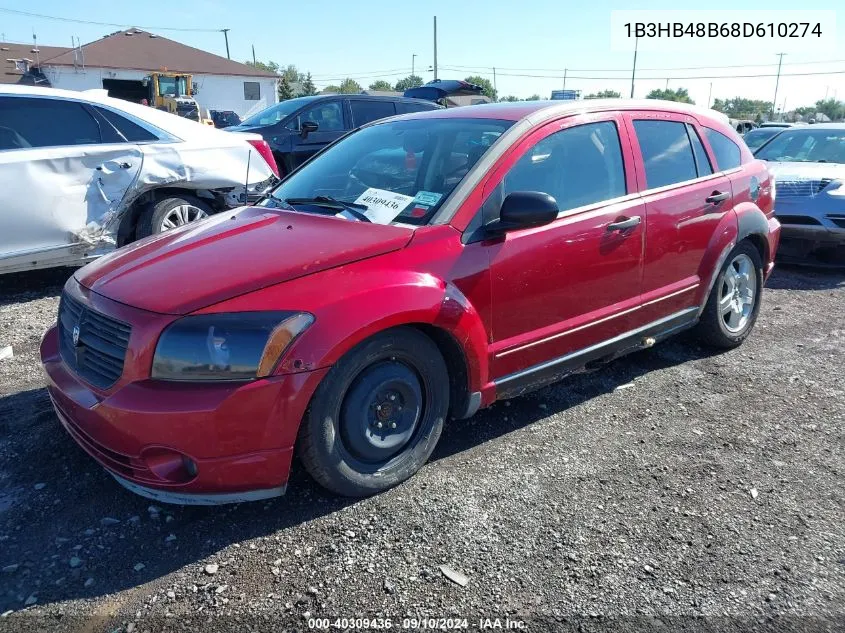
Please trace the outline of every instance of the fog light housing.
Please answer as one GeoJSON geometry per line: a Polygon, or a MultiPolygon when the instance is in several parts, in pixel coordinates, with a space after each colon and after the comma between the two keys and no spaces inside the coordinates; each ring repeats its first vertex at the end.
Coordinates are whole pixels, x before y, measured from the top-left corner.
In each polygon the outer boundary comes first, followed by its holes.
{"type": "Polygon", "coordinates": [[[141,460],[154,475],[161,480],[170,483],[188,483],[197,476],[198,470],[196,463],[189,456],[174,450],[161,447],[155,447],[144,450],[141,455],[141,460]]]}

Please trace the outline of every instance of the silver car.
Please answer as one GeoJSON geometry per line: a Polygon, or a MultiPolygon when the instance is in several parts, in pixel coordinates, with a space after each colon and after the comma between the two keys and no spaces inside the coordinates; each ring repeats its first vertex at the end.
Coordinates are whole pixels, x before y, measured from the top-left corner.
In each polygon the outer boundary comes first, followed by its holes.
{"type": "Polygon", "coordinates": [[[845,124],[817,124],[785,129],[757,150],[754,156],[769,162],[769,170],[775,176],[776,189],[775,212],[782,225],[781,242],[778,253],[779,259],[816,265],[845,266],[845,124]]]}

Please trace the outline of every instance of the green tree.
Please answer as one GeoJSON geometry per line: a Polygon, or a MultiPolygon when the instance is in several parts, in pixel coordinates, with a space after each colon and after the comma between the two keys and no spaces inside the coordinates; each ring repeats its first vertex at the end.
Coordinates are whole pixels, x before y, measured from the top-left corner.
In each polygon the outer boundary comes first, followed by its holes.
{"type": "Polygon", "coordinates": [[[398,92],[403,92],[408,89],[418,87],[423,85],[423,80],[420,76],[414,75],[409,75],[409,76],[399,80],[397,82],[395,85],[394,90],[398,92]]]}
{"type": "Polygon", "coordinates": [[[589,94],[584,97],[586,99],[595,99],[616,98],[621,98],[621,93],[617,91],[606,89],[598,92],[589,94]]]}
{"type": "Polygon", "coordinates": [[[317,90],[313,82],[312,77],[309,71],[302,82],[302,96],[309,96],[317,94],[317,90]]]}
{"type": "Polygon", "coordinates": [[[279,81],[277,93],[278,95],[278,100],[281,102],[293,98],[295,95],[292,87],[286,76],[282,75],[279,81]]]}
{"type": "Polygon", "coordinates": [[[370,90],[379,91],[393,91],[393,86],[388,82],[384,80],[379,80],[370,84],[369,87],[370,90]]]}
{"type": "Polygon", "coordinates": [[[526,99],[524,100],[529,101],[537,101],[541,100],[541,96],[539,94],[535,93],[530,96],[526,99]]]}
{"type": "Polygon", "coordinates": [[[687,89],[683,88],[679,88],[677,89],[656,89],[651,91],[646,97],[648,99],[658,99],[692,104],[696,103],[689,97],[687,89]]]}
{"type": "Polygon", "coordinates": [[[296,66],[291,64],[280,70],[280,74],[285,77],[286,77],[289,83],[301,83],[305,80],[305,76],[303,73],[299,72],[296,66]]]}
{"type": "Polygon", "coordinates": [[[499,100],[501,102],[517,102],[521,100],[513,95],[509,95],[504,97],[499,100]]]}
{"type": "Polygon", "coordinates": [[[497,96],[497,92],[493,86],[492,82],[488,79],[478,76],[470,76],[465,78],[465,81],[482,87],[482,94],[488,97],[495,102],[497,96]]]}
{"type": "Polygon", "coordinates": [[[816,111],[824,114],[829,117],[832,121],[837,121],[845,117],[845,102],[839,101],[832,98],[824,100],[820,100],[816,102],[815,107],[816,111]]]}
{"type": "Polygon", "coordinates": [[[771,102],[759,100],[754,100],[741,97],[735,97],[731,99],[722,99],[716,98],[712,105],[712,109],[719,111],[734,119],[756,119],[757,115],[766,116],[771,112],[771,102]]]}
{"type": "Polygon", "coordinates": [[[341,90],[340,86],[331,84],[322,90],[323,93],[339,93],[342,91],[341,90]]]}
{"type": "Polygon", "coordinates": [[[342,94],[360,94],[362,90],[362,86],[355,81],[349,78],[345,78],[341,83],[338,91],[342,94]]]}
{"type": "Polygon", "coordinates": [[[244,64],[267,72],[278,74],[281,67],[276,63],[272,61],[266,63],[259,61],[254,62],[249,60],[244,62],[244,64]]]}

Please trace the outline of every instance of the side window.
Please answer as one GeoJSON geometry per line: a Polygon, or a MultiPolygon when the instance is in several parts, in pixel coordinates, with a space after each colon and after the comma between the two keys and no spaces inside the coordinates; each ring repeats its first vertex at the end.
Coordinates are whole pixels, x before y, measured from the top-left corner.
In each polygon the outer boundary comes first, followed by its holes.
{"type": "Polygon", "coordinates": [[[340,101],[327,101],[319,103],[304,111],[295,119],[286,125],[287,128],[296,131],[300,130],[302,121],[311,121],[317,123],[319,131],[344,131],[343,115],[340,101]]]}
{"type": "Polygon", "coordinates": [[[395,115],[396,113],[394,102],[387,100],[354,100],[350,100],[353,122],[353,127],[358,127],[367,123],[380,119],[395,115]]]}
{"type": "Polygon", "coordinates": [[[254,82],[244,81],[244,100],[260,100],[260,82],[254,82]]]}
{"type": "Polygon", "coordinates": [[[698,175],[699,177],[712,174],[713,170],[706,152],[695,128],[691,125],[687,124],[687,130],[693,149],[698,175]]]}
{"type": "Polygon", "coordinates": [[[697,171],[690,140],[687,134],[684,123],[669,121],[645,120],[635,120],[634,125],[645,166],[647,188],[652,189],[697,178],[697,171]]]}
{"type": "MultiPolygon", "coordinates": [[[[128,119],[108,109],[95,106],[96,111],[124,137],[128,142],[146,142],[159,140],[157,136],[128,119]]],[[[103,137],[106,141],[107,135],[104,129],[103,137]]],[[[118,136],[114,142],[123,141],[118,136]]]]}
{"type": "Polygon", "coordinates": [[[404,114],[425,111],[436,109],[432,106],[425,103],[401,102],[397,102],[396,105],[397,114],[404,114]]]}
{"type": "Polygon", "coordinates": [[[502,196],[517,191],[540,191],[552,195],[562,211],[626,195],[625,173],[619,136],[615,124],[611,122],[598,122],[564,129],[541,140],[532,148],[512,167],[504,178],[502,196]]]}
{"type": "Polygon", "coordinates": [[[31,147],[45,147],[96,144],[101,142],[100,128],[97,122],[81,103],[53,99],[31,98],[15,98],[0,99],[0,149],[11,149],[31,147]]]}
{"type": "Polygon", "coordinates": [[[741,152],[739,147],[729,138],[723,134],[715,130],[708,128],[704,128],[706,135],[715,155],[719,170],[723,171],[739,167],[741,163],[741,152]]]}

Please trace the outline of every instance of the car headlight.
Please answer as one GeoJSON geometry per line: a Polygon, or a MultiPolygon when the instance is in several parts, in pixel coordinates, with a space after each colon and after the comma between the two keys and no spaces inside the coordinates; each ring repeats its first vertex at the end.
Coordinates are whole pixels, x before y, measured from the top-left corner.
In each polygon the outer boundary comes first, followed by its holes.
{"type": "Polygon", "coordinates": [[[152,378],[163,380],[194,381],[247,380],[271,375],[283,353],[292,342],[313,323],[314,317],[309,313],[273,311],[268,312],[219,313],[184,317],[171,324],[162,334],[157,344],[152,367],[152,378]]]}

